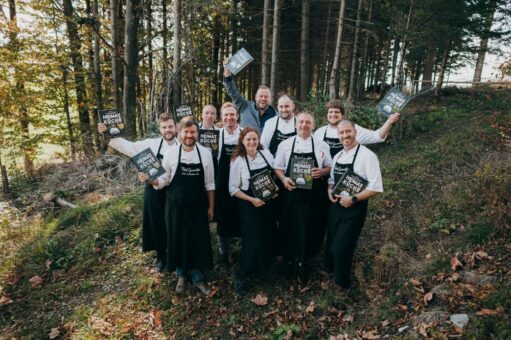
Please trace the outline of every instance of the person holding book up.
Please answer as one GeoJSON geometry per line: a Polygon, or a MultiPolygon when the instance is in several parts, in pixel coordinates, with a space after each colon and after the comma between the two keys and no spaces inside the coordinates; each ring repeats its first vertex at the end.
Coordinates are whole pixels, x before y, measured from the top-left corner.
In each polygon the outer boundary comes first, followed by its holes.
{"type": "Polygon", "coordinates": [[[252,127],[261,132],[268,120],[276,115],[276,110],[271,105],[271,92],[270,88],[264,85],[260,85],[256,93],[255,100],[251,101],[245,99],[236,86],[231,72],[228,67],[228,60],[227,58],[223,60],[224,70],[224,86],[228,94],[239,109],[241,118],[240,125],[243,127],[252,127]]]}
{"type": "Polygon", "coordinates": [[[265,125],[261,135],[261,144],[270,151],[272,155],[275,155],[279,144],[285,140],[296,135],[296,119],[294,115],[295,104],[289,96],[283,95],[278,100],[278,115],[268,120],[265,125]]]}
{"type": "Polygon", "coordinates": [[[275,159],[274,169],[278,177],[282,182],[285,188],[283,195],[283,206],[280,219],[283,234],[287,238],[283,244],[285,258],[288,262],[288,269],[290,270],[297,266],[299,277],[303,283],[308,282],[308,260],[315,255],[313,250],[318,247],[309,240],[319,239],[318,232],[324,236],[325,226],[320,224],[321,219],[318,219],[318,214],[326,213],[323,202],[326,189],[326,182],[322,179],[329,174],[332,161],[327,144],[320,139],[311,137],[314,126],[314,120],[312,114],[308,112],[302,112],[296,115],[297,135],[282,142],[278,147],[275,159]]]}
{"type": "Polygon", "coordinates": [[[333,157],[333,166],[330,172],[328,194],[331,204],[328,217],[327,250],[328,266],[335,271],[335,283],[343,288],[351,288],[351,271],[353,254],[367,215],[368,199],[383,191],[382,180],[378,158],[372,151],[357,142],[357,136],[358,132],[355,125],[350,120],[342,120],[337,126],[339,138],[344,148],[333,157]],[[341,181],[344,177],[350,176],[350,181],[341,181]]]}
{"type": "MultiPolygon", "coordinates": [[[[143,210],[142,233],[142,249],[144,252],[155,251],[157,256],[156,267],[160,273],[164,270],[166,262],[166,255],[168,246],[167,242],[167,235],[165,227],[165,190],[155,190],[150,184],[146,184],[144,191],[143,210]]],[[[176,122],[174,118],[167,113],[163,113],[158,117],[159,129],[161,137],[155,138],[150,138],[134,142],[129,141],[123,138],[112,138],[109,143],[109,146],[126,155],[132,157],[144,150],[149,148],[161,162],[163,158],[163,154],[177,144],[176,135],[176,122]]],[[[105,124],[99,123],[98,128],[99,132],[103,133],[107,130],[105,124]]],[[[142,173],[139,173],[139,181],[142,173]]]]}
{"type": "Polygon", "coordinates": [[[240,222],[242,242],[238,270],[233,272],[233,283],[236,293],[243,293],[246,280],[249,275],[258,275],[267,268],[271,255],[271,237],[275,222],[272,206],[273,200],[278,194],[278,189],[274,180],[274,173],[273,169],[274,159],[270,152],[262,147],[259,141],[259,134],[256,129],[248,127],[241,131],[238,143],[232,157],[229,182],[229,191],[232,196],[236,197],[240,213],[240,222]]]}
{"type": "Polygon", "coordinates": [[[237,201],[229,193],[229,182],[230,164],[233,152],[238,143],[241,130],[242,130],[238,124],[238,120],[239,116],[237,106],[230,102],[225,102],[220,109],[223,127],[220,131],[220,137],[218,157],[218,164],[216,174],[216,188],[215,195],[217,204],[216,207],[216,214],[219,251],[219,263],[228,265],[230,252],[230,244],[233,237],[239,237],[241,234],[239,226],[239,218],[237,201]]]}
{"type": "Polygon", "coordinates": [[[204,295],[209,295],[211,290],[205,279],[204,272],[212,268],[212,260],[211,237],[208,222],[214,218],[214,192],[215,188],[212,157],[210,151],[197,143],[199,127],[197,123],[191,118],[186,117],[180,121],[180,133],[181,145],[166,151],[162,164],[166,173],[150,183],[157,189],[160,190],[168,186],[166,194],[168,204],[167,208],[170,212],[167,222],[168,237],[170,245],[167,258],[167,271],[175,271],[178,278],[175,290],[178,293],[184,293],[187,276],[204,295]]]}
{"type": "MultiPolygon", "coordinates": [[[[321,139],[329,145],[330,149],[330,154],[332,157],[338,153],[343,147],[339,139],[337,131],[337,125],[346,115],[346,111],[341,101],[337,99],[333,99],[326,103],[328,124],[317,129],[314,134],[315,138],[321,139]]],[[[355,128],[357,131],[357,141],[362,144],[370,144],[384,142],[393,124],[397,122],[401,116],[398,112],[390,115],[384,124],[377,130],[370,130],[355,124],[355,128]]]]}

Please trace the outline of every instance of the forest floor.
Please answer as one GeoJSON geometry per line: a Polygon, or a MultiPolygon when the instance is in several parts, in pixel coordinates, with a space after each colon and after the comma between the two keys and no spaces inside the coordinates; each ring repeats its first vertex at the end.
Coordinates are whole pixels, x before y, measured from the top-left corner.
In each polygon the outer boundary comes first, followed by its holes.
{"type": "Polygon", "coordinates": [[[356,251],[354,273],[358,286],[347,294],[338,291],[323,268],[322,254],[313,260],[315,271],[308,285],[301,285],[296,278],[288,281],[281,276],[281,264],[274,263],[265,277],[251,283],[245,296],[236,296],[231,287],[230,268],[217,266],[207,275],[215,293],[206,299],[190,286],[182,297],[174,294],[175,274],[160,274],[155,271],[153,255],[141,253],[139,239],[142,197],[141,188],[135,181],[134,171],[126,161],[114,156],[104,157],[95,163],[72,163],[42,167],[37,182],[13,181],[13,195],[0,206],[0,338],[286,338],[374,339],[383,338],[445,338],[449,337],[511,339],[511,242],[510,238],[511,188],[511,91],[482,89],[478,91],[450,89],[438,102],[431,98],[422,98],[411,104],[385,144],[371,147],[378,155],[381,163],[385,192],[371,201],[370,212],[356,251]],[[79,205],[78,209],[58,210],[40,198],[49,191],[79,205]]]}

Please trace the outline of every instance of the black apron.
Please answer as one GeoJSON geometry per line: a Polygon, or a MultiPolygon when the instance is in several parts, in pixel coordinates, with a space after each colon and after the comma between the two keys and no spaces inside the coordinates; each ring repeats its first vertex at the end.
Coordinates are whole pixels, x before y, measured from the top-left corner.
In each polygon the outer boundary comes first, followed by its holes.
{"type": "Polygon", "coordinates": [[[207,193],[204,184],[204,170],[200,153],[197,146],[195,146],[199,157],[199,164],[185,164],[181,162],[182,145],[180,146],[177,169],[167,192],[167,199],[170,215],[167,221],[169,245],[167,262],[168,270],[173,272],[178,266],[186,271],[196,269],[203,271],[212,268],[212,258],[211,239],[207,212],[209,203],[207,193]]]}
{"type": "Polygon", "coordinates": [[[294,116],[295,126],[295,131],[287,134],[282,133],[278,128],[278,126],[280,117],[281,116],[277,117],[276,126],[269,145],[269,150],[274,157],[276,153],[279,145],[282,141],[283,141],[287,139],[296,135],[296,119],[294,116]]]}
{"type": "MultiPolygon", "coordinates": [[[[271,243],[272,232],[275,223],[273,207],[273,203],[274,199],[266,201],[264,205],[258,208],[254,207],[252,203],[244,200],[238,199],[240,214],[240,219],[242,242],[241,253],[239,263],[239,275],[244,276],[250,273],[257,273],[265,270],[268,266],[270,261],[272,244],[271,243]]],[[[251,171],[247,157],[245,158],[250,175],[252,177],[263,171],[268,170],[273,172],[272,168],[262,153],[261,154],[267,165],[266,167],[251,171]]],[[[250,188],[243,191],[246,195],[254,197],[253,193],[250,188]]]]}
{"type": "MultiPolygon", "coordinates": [[[[167,236],[165,224],[165,213],[166,195],[167,187],[157,191],[151,184],[146,184],[144,189],[143,210],[142,237],[142,250],[145,252],[154,250],[161,254],[165,252],[167,248],[166,239],[167,241],[167,236]]],[[[161,153],[161,149],[164,141],[162,137],[156,156],[160,163],[164,156],[161,153]]]]}
{"type": "MultiPolygon", "coordinates": [[[[335,281],[343,287],[349,288],[352,260],[358,238],[359,237],[366,218],[368,204],[368,200],[357,202],[349,208],[345,208],[338,203],[330,203],[330,207],[328,219],[327,250],[327,265],[329,270],[335,270],[335,281]]],[[[360,143],[357,147],[352,163],[336,163],[334,166],[334,180],[336,184],[347,169],[353,171],[355,161],[360,147],[360,143]]]]}
{"type": "Polygon", "coordinates": [[[229,185],[229,178],[231,157],[236,145],[226,145],[224,142],[224,136],[225,130],[221,130],[222,146],[216,174],[215,199],[215,212],[217,224],[217,229],[218,235],[222,238],[239,237],[241,233],[239,225],[239,220],[238,205],[236,199],[230,195],[228,187],[229,185]]]}
{"type": "Polygon", "coordinates": [[[330,154],[332,158],[339,152],[343,149],[343,146],[339,138],[327,138],[326,136],[328,128],[328,124],[325,129],[325,132],[323,137],[323,141],[329,145],[330,149],[330,154]]]}
{"type": "MultiPolygon", "coordinates": [[[[312,190],[299,189],[295,189],[291,191],[284,189],[283,200],[283,213],[280,218],[284,239],[284,254],[287,259],[291,261],[296,259],[300,262],[303,263],[315,255],[319,248],[324,237],[326,227],[322,221],[320,215],[324,209],[322,199],[326,191],[323,179],[313,179],[312,190]]],[[[315,156],[314,139],[311,136],[312,149],[312,153],[294,153],[296,138],[293,142],[291,152],[286,171],[286,176],[289,177],[291,160],[295,157],[297,158],[314,159],[314,167],[319,167],[318,162],[315,156]]]]}

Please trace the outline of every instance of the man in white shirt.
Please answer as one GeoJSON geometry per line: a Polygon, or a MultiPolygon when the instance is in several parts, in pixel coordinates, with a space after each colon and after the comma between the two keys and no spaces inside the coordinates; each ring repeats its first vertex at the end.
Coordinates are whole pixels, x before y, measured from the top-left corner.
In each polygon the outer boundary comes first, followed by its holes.
{"type": "MultiPolygon", "coordinates": [[[[338,123],[344,118],[346,118],[346,111],[341,101],[337,99],[333,99],[326,103],[328,124],[317,129],[314,134],[314,137],[324,141],[330,146],[330,154],[332,157],[340,151],[343,147],[338,137],[337,128],[338,123]]],[[[393,113],[378,130],[370,130],[355,124],[355,128],[357,132],[357,141],[361,144],[370,144],[384,142],[393,124],[397,122],[400,117],[400,113],[393,113]]]]}
{"type": "MultiPolygon", "coordinates": [[[[156,267],[159,272],[162,272],[165,266],[165,262],[167,249],[167,235],[165,227],[165,192],[156,190],[149,184],[145,186],[144,195],[143,211],[142,232],[142,250],[145,252],[155,250],[157,256],[156,267]]],[[[160,161],[163,159],[163,154],[177,144],[176,135],[176,123],[174,118],[170,115],[166,113],[162,113],[159,117],[159,128],[161,137],[155,138],[148,138],[140,141],[132,142],[120,137],[111,139],[108,145],[129,157],[132,157],[144,150],[148,148],[153,152],[160,161]]],[[[97,129],[102,133],[106,131],[106,126],[100,122],[97,129]]]]}
{"type": "Polygon", "coordinates": [[[383,191],[382,179],[378,160],[376,155],[366,147],[357,143],[357,130],[354,124],[348,120],[342,120],[338,125],[338,134],[343,146],[343,150],[337,153],[334,157],[329,179],[328,196],[331,202],[328,224],[327,245],[328,266],[335,271],[335,282],[341,287],[347,289],[351,287],[351,273],[352,259],[367,213],[368,199],[383,191]],[[347,170],[350,170],[368,181],[366,188],[353,196],[344,191],[339,195],[332,195],[333,187],[347,170]]]}
{"type": "Polygon", "coordinates": [[[284,245],[284,255],[290,266],[297,265],[298,272],[300,280],[304,283],[308,281],[308,260],[313,256],[319,248],[317,242],[322,243],[326,226],[322,216],[326,215],[325,200],[326,183],[323,179],[329,174],[332,161],[329,152],[328,144],[312,137],[312,131],[314,127],[314,118],[309,112],[301,112],[296,117],[297,135],[282,142],[278,147],[275,159],[274,168],[277,175],[284,185],[282,213],[280,219],[283,234],[285,238],[284,245]],[[291,170],[290,164],[304,159],[313,160],[314,165],[310,174],[312,178],[312,190],[297,188],[295,182],[289,177],[291,170]]]}
{"type": "Polygon", "coordinates": [[[283,95],[278,100],[278,115],[268,120],[265,125],[261,137],[261,144],[275,156],[279,144],[285,140],[296,135],[296,119],[294,115],[295,104],[289,96],[283,95]]]}
{"type": "Polygon", "coordinates": [[[175,270],[178,278],[176,289],[176,293],[183,293],[187,277],[205,296],[212,292],[205,280],[204,272],[212,268],[212,258],[211,239],[209,224],[214,215],[214,194],[215,186],[213,164],[211,152],[196,142],[199,130],[197,122],[190,118],[186,118],[180,121],[180,136],[182,143],[177,147],[170,149],[165,153],[162,165],[166,173],[150,183],[158,190],[168,186],[167,195],[167,208],[170,212],[170,217],[166,221],[168,233],[169,245],[167,260],[167,271],[175,270]]]}

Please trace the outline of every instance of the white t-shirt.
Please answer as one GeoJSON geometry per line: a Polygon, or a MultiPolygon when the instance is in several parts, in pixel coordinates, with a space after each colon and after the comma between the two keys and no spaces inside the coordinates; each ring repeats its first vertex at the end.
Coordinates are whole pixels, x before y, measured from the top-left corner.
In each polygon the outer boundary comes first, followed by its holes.
{"type": "Polygon", "coordinates": [[[260,143],[266,148],[264,149],[269,149],[270,143],[274,133],[276,130],[277,118],[278,120],[278,130],[283,134],[288,134],[296,131],[296,121],[293,114],[287,121],[283,119],[278,116],[273,117],[266,122],[263,130],[261,135],[261,139],[260,143]]]}
{"type": "MultiPolygon", "coordinates": [[[[238,192],[241,190],[248,190],[249,186],[249,182],[250,174],[245,157],[238,157],[232,161],[230,166],[229,187],[229,192],[233,197],[236,192],[238,192]]],[[[265,168],[268,163],[271,168],[274,164],[274,158],[268,150],[263,149],[258,151],[254,160],[248,157],[248,162],[251,170],[256,170],[265,168]]]]}
{"type": "Polygon", "coordinates": [[[228,145],[237,145],[239,138],[240,133],[242,129],[238,125],[234,130],[232,134],[231,134],[227,131],[225,127],[223,127],[220,131],[219,138],[219,142],[218,159],[220,159],[221,153],[223,146],[223,142],[228,145]],[[224,139],[224,141],[222,141],[222,136],[224,139]]]}
{"type": "MultiPolygon", "coordinates": [[[[357,134],[356,137],[358,143],[363,144],[370,144],[379,143],[385,141],[385,138],[381,138],[379,133],[380,129],[376,130],[371,130],[367,129],[355,124],[355,129],[357,134]]],[[[317,129],[314,133],[314,138],[320,138],[322,141],[325,135],[325,129],[326,131],[326,138],[334,138],[338,139],[338,134],[337,127],[333,127],[329,124],[321,127],[317,129]]]]}
{"type": "Polygon", "coordinates": [[[286,170],[291,153],[293,142],[296,140],[294,151],[296,153],[308,153],[312,152],[312,144],[311,139],[314,139],[314,149],[319,168],[327,167],[332,165],[332,159],[330,155],[329,147],[322,139],[314,138],[310,136],[304,140],[298,135],[290,138],[280,143],[275,156],[274,169],[286,170]]]}

